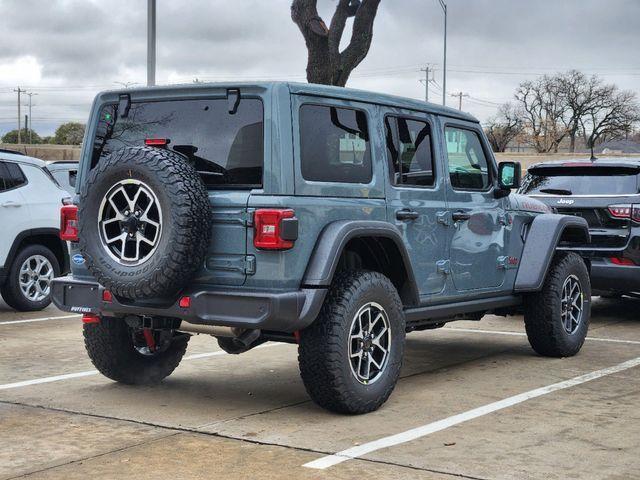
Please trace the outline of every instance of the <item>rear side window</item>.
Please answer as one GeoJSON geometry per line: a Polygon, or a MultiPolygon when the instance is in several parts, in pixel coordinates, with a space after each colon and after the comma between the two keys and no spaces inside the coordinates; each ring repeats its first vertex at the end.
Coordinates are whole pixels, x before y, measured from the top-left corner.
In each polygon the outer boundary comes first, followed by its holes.
{"type": "Polygon", "coordinates": [[[489,188],[490,184],[490,177],[487,158],[486,158],[479,135],[474,131],[453,127],[448,127],[445,129],[446,139],[448,164],[451,184],[454,189],[465,190],[485,190],[489,188]]]}
{"type": "Polygon", "coordinates": [[[8,190],[19,187],[27,183],[26,178],[19,165],[11,162],[0,162],[0,191],[8,190]]]}
{"type": "Polygon", "coordinates": [[[303,105],[300,109],[300,151],[302,176],[306,180],[324,182],[355,183],[368,184],[372,178],[371,153],[366,114],[359,110],[327,106],[309,105],[303,105]]]}
{"type": "Polygon", "coordinates": [[[128,146],[144,146],[146,139],[166,139],[170,142],[167,147],[188,157],[209,188],[257,188],[262,186],[264,156],[263,107],[261,100],[242,98],[234,115],[230,113],[227,99],[179,100],[133,103],[126,118],[118,118],[117,105],[107,105],[102,109],[94,143],[92,167],[96,165],[101,157],[128,146]]]}
{"type": "Polygon", "coordinates": [[[385,121],[387,151],[393,174],[393,183],[397,185],[420,186],[432,186],[435,181],[430,127],[428,123],[421,121],[399,117],[387,117],[385,121]]]}
{"type": "Polygon", "coordinates": [[[636,194],[640,193],[639,184],[639,178],[637,170],[628,168],[604,167],[571,167],[553,167],[530,169],[523,182],[520,193],[527,194],[572,195],[615,195],[636,194]]]}

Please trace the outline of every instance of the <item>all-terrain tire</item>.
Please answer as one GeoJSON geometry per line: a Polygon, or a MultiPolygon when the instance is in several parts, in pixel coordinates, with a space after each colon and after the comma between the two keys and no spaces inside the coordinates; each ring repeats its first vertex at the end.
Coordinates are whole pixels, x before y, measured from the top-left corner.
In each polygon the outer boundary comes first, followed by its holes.
{"type": "Polygon", "coordinates": [[[174,295],[189,282],[197,271],[203,266],[210,239],[211,225],[210,207],[206,188],[197,172],[181,154],[164,149],[145,147],[127,147],[104,157],[90,173],[82,189],[79,210],[79,245],[89,270],[98,282],[118,296],[132,299],[161,297],[174,295]],[[147,260],[137,265],[123,264],[111,256],[101,240],[99,217],[101,205],[113,187],[121,182],[129,179],[144,183],[156,196],[162,212],[160,238],[153,254],[147,260]]]}
{"type": "Polygon", "coordinates": [[[584,343],[589,328],[591,305],[591,290],[589,273],[584,261],[578,254],[571,252],[558,252],[553,259],[541,291],[526,296],[524,304],[524,316],[526,331],[531,346],[540,355],[552,357],[568,357],[577,354],[584,343]],[[580,322],[573,333],[568,332],[563,325],[562,316],[563,306],[562,301],[563,287],[569,277],[577,279],[582,290],[582,302],[583,308],[580,322]]]}
{"type": "Polygon", "coordinates": [[[84,325],[83,330],[85,347],[92,362],[99,372],[105,376],[120,383],[131,384],[157,384],[172,373],[179,364],[185,353],[190,336],[184,335],[175,338],[166,349],[151,355],[145,355],[136,350],[134,345],[132,331],[123,318],[102,317],[98,323],[89,323],[84,325]]]}
{"type": "Polygon", "coordinates": [[[299,347],[299,364],[301,376],[306,389],[312,400],[322,407],[338,413],[361,414],[376,410],[387,400],[396,385],[402,364],[404,350],[405,330],[405,319],[401,301],[395,287],[389,279],[380,273],[365,271],[348,271],[337,274],[324,302],[318,317],[311,326],[300,332],[299,347]],[[369,302],[374,302],[383,307],[387,315],[391,331],[390,349],[387,363],[377,380],[370,384],[364,384],[357,380],[351,368],[349,354],[350,328],[356,313],[369,302]]]}
{"type": "Polygon", "coordinates": [[[55,255],[50,249],[43,245],[34,244],[26,247],[17,253],[10,267],[7,278],[0,291],[5,302],[14,309],[20,311],[38,311],[47,307],[51,302],[51,296],[50,294],[41,300],[31,300],[24,295],[20,287],[21,268],[24,262],[29,258],[37,255],[47,258],[53,269],[53,276],[56,277],[60,275],[61,271],[59,263],[55,255]]]}

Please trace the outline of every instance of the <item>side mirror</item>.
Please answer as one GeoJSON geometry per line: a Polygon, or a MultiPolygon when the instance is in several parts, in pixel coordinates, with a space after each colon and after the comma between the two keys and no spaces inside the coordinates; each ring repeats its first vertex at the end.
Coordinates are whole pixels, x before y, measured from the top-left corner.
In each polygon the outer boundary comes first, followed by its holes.
{"type": "Polygon", "coordinates": [[[519,188],[521,184],[521,164],[518,162],[500,162],[498,168],[498,182],[500,190],[510,190],[519,188]]]}

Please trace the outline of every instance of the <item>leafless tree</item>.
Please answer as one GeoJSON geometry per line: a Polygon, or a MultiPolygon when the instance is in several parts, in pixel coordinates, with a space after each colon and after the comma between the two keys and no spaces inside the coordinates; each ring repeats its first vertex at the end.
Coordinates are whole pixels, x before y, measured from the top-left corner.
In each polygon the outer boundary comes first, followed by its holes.
{"type": "Polygon", "coordinates": [[[562,89],[557,77],[545,75],[533,81],[526,81],[520,84],[515,93],[515,98],[524,116],[524,125],[527,130],[526,141],[539,153],[557,152],[560,144],[569,132],[565,124],[565,118],[568,107],[561,94],[562,89]]]}
{"type": "Polygon", "coordinates": [[[570,152],[575,152],[576,140],[580,131],[582,119],[597,101],[603,90],[603,82],[599,77],[595,76],[588,77],[581,72],[574,70],[561,74],[557,74],[557,80],[561,97],[567,108],[566,115],[562,120],[567,130],[570,141],[569,148],[570,152]]]}
{"type": "Polygon", "coordinates": [[[318,13],[317,8],[317,0],[293,0],[291,7],[291,16],[303,35],[308,51],[307,80],[311,83],[345,86],[351,73],[365,58],[370,48],[373,34],[373,26],[380,0],[339,0],[329,27],[325,23],[318,13]],[[351,39],[348,46],[340,51],[340,44],[347,22],[353,16],[353,25],[351,39]]]}
{"type": "Polygon", "coordinates": [[[640,120],[640,106],[637,101],[637,95],[630,91],[621,91],[614,85],[607,85],[602,87],[596,100],[581,119],[581,126],[584,133],[585,145],[593,151],[594,146],[599,142],[614,138],[619,138],[633,132],[634,127],[640,120]]]}
{"type": "Polygon", "coordinates": [[[489,119],[485,128],[485,132],[494,152],[504,152],[508,146],[510,142],[520,135],[523,131],[523,115],[512,103],[508,102],[499,107],[497,115],[489,119]]]}

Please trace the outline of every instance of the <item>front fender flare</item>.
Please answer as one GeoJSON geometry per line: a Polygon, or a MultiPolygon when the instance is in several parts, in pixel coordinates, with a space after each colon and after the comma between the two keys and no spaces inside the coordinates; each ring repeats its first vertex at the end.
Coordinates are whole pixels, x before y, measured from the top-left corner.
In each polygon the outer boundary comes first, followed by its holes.
{"type": "Polygon", "coordinates": [[[419,295],[411,262],[400,232],[395,226],[383,221],[363,221],[342,220],[331,223],[324,228],[317,241],[302,282],[303,287],[310,288],[326,287],[330,285],[337,267],[342,252],[350,240],[360,237],[385,238],[393,241],[401,255],[408,278],[407,278],[413,303],[417,305],[419,301],[419,295]]]}
{"type": "Polygon", "coordinates": [[[526,292],[539,291],[542,287],[551,262],[561,238],[565,232],[572,233],[571,237],[575,238],[577,234],[580,238],[581,242],[588,243],[590,239],[587,220],[579,217],[555,214],[542,214],[535,217],[529,228],[514,286],[514,292],[526,292]]]}

